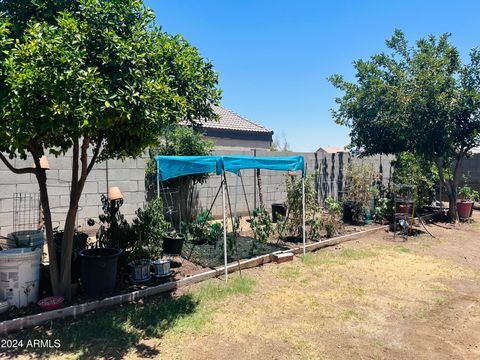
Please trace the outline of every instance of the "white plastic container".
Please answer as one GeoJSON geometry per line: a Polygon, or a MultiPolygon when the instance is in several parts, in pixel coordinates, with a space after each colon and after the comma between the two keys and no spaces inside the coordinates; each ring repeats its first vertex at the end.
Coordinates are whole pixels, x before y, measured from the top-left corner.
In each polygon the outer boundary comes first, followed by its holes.
{"type": "Polygon", "coordinates": [[[9,304],[19,308],[27,305],[30,303],[36,303],[38,299],[38,295],[40,271],[40,266],[42,253],[42,249],[21,248],[0,251],[0,300],[7,300],[9,304]]]}
{"type": "Polygon", "coordinates": [[[0,246],[4,249],[12,249],[17,248],[17,240],[21,248],[22,247],[30,246],[30,247],[43,249],[45,238],[43,231],[39,230],[25,230],[9,233],[6,238],[0,239],[0,246]]]}

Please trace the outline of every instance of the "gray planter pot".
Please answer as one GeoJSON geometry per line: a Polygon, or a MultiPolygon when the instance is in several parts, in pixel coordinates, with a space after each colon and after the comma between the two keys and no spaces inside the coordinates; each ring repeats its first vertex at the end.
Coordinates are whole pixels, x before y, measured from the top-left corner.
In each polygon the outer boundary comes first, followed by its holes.
{"type": "Polygon", "coordinates": [[[150,271],[150,266],[151,262],[147,259],[142,259],[144,260],[133,261],[129,263],[129,264],[131,271],[131,280],[135,282],[142,282],[147,281],[151,278],[150,271]]]}
{"type": "Polygon", "coordinates": [[[158,259],[154,261],[153,260],[152,264],[154,268],[154,276],[157,277],[164,277],[170,275],[171,271],[170,268],[171,264],[170,260],[166,259],[158,259]]]}

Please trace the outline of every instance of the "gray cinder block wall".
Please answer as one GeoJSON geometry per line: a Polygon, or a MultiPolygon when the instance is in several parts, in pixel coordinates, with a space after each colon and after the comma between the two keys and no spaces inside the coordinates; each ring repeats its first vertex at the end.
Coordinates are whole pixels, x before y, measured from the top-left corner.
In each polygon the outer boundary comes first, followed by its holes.
{"type": "MultiPolygon", "coordinates": [[[[376,157],[365,159],[354,159],[347,153],[338,153],[334,154],[316,153],[271,152],[264,150],[257,150],[257,156],[281,156],[304,155],[307,174],[317,172],[314,181],[319,200],[323,201],[326,197],[331,196],[338,199],[343,193],[345,171],[350,161],[358,161],[371,163],[376,171],[383,171],[383,180],[386,185],[390,176],[390,161],[393,157],[376,157]]],[[[122,161],[108,161],[108,186],[119,186],[124,196],[124,204],[122,210],[127,219],[132,219],[137,209],[144,206],[146,200],[145,181],[145,170],[147,155],[137,159],[129,159],[122,161]]],[[[57,158],[49,156],[50,169],[47,173],[48,179],[49,196],[54,226],[62,230],[69,200],[69,183],[71,175],[71,154],[57,158]]],[[[17,175],[10,172],[0,161],[0,234],[4,236],[13,230],[13,194],[21,192],[38,193],[38,186],[34,175],[17,175]]],[[[107,162],[96,164],[87,180],[84,191],[80,200],[77,224],[82,231],[93,231],[85,223],[90,218],[97,219],[101,209],[100,195],[107,193],[107,162]]],[[[246,214],[254,208],[255,169],[242,170],[242,175],[248,207],[240,180],[234,175],[227,172],[227,181],[232,210],[236,209],[238,214],[246,214]]],[[[262,192],[265,204],[270,210],[271,204],[286,201],[285,180],[288,173],[279,171],[261,170],[262,192]]],[[[220,177],[212,174],[207,182],[196,187],[197,209],[209,208],[221,183],[220,177]]],[[[253,151],[217,150],[217,155],[253,155],[253,151]]],[[[222,200],[220,195],[212,210],[214,217],[222,216],[222,200]]],[[[14,163],[16,167],[32,166],[32,162],[15,159],[14,163]]]]}
{"type": "MultiPolygon", "coordinates": [[[[113,160],[108,161],[108,186],[119,186],[124,196],[124,205],[122,209],[127,219],[133,218],[136,210],[144,205],[145,199],[145,158],[137,158],[139,159],[113,160]]],[[[68,209],[72,158],[70,153],[58,158],[48,156],[50,170],[47,171],[47,183],[53,223],[53,227],[63,228],[66,214],[68,209]]],[[[13,215],[14,210],[13,193],[39,193],[38,186],[35,176],[31,174],[18,175],[13,173],[0,161],[0,235],[4,236],[14,230],[13,215]]],[[[102,212],[100,196],[107,193],[107,162],[95,164],[86,182],[83,193],[80,199],[77,220],[77,224],[80,230],[90,232],[92,231],[85,222],[90,218],[98,220],[98,214],[102,212]]],[[[34,165],[32,160],[24,161],[16,158],[12,163],[17,167],[26,167],[34,165]]]]}
{"type": "MultiPolygon", "coordinates": [[[[394,158],[390,156],[378,156],[362,159],[354,158],[348,153],[338,153],[332,154],[322,153],[271,152],[257,150],[256,156],[287,156],[300,155],[304,156],[307,174],[316,174],[313,179],[319,202],[330,196],[339,199],[344,191],[346,169],[351,161],[371,164],[374,171],[383,173],[383,183],[387,185],[391,175],[391,168],[390,161],[394,158]]],[[[255,169],[246,169],[241,172],[248,204],[247,204],[241,182],[235,175],[227,173],[227,183],[233,212],[235,210],[235,198],[237,199],[236,204],[237,213],[241,215],[246,214],[254,208],[255,176],[255,169]]],[[[261,177],[263,200],[268,210],[273,203],[280,203],[286,201],[286,191],[285,182],[288,172],[268,170],[260,170],[261,177]]],[[[196,187],[198,202],[196,206],[199,209],[205,209],[210,207],[221,183],[220,176],[212,175],[205,184],[196,187]]],[[[222,214],[222,200],[219,195],[212,209],[212,215],[219,218],[222,214]]],[[[221,155],[229,155],[233,154],[253,156],[253,151],[236,151],[218,150],[214,153],[221,155]]],[[[258,185],[257,187],[257,206],[258,204],[258,185]]]]}

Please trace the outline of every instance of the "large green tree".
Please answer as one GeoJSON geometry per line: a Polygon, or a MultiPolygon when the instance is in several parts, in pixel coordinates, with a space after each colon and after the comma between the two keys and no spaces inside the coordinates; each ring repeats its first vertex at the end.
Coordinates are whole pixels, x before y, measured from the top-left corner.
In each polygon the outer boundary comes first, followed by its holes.
{"type": "Polygon", "coordinates": [[[417,40],[414,46],[410,46],[401,30],[396,30],[391,39],[386,42],[390,52],[372,56],[369,60],[360,60],[353,62],[356,73],[356,82],[349,82],[339,75],[329,77],[332,84],[343,92],[343,96],[336,99],[339,106],[332,113],[337,123],[350,127],[352,145],[358,148],[364,155],[381,154],[398,154],[404,151],[409,151],[435,163],[441,180],[447,190],[449,198],[449,215],[452,220],[456,218],[457,187],[461,177],[462,162],[472,148],[479,144],[480,116],[480,52],[476,49],[471,50],[469,63],[462,64],[458,51],[449,41],[449,34],[443,34],[438,38],[431,36],[417,40]]]}
{"type": "Polygon", "coordinates": [[[204,60],[195,48],[180,36],[169,35],[156,26],[154,15],[140,0],[2,0],[0,5],[0,158],[10,170],[16,173],[33,173],[38,181],[50,261],[50,270],[53,292],[70,297],[70,265],[76,214],[79,201],[86,179],[96,162],[106,159],[132,157],[138,156],[147,147],[156,143],[165,126],[180,121],[214,117],[211,105],[218,102],[220,95],[217,85],[217,76],[210,63],[204,60]],[[58,264],[53,240],[46,171],[40,167],[40,157],[47,153],[59,156],[71,150],[72,156],[70,204],[66,217],[61,253],[61,264],[58,264]],[[10,160],[16,157],[33,160],[35,167],[16,168],[10,160]]]}

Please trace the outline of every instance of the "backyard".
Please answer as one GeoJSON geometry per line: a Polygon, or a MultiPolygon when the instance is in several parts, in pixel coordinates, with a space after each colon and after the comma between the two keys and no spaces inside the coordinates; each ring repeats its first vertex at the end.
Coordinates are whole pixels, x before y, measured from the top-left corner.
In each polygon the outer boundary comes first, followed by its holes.
{"type": "Polygon", "coordinates": [[[45,339],[60,340],[60,349],[16,349],[4,354],[6,358],[43,356],[81,358],[143,358],[156,357],[177,359],[272,358],[335,359],[366,358],[433,358],[440,359],[480,357],[480,253],[478,246],[480,216],[475,211],[472,222],[455,225],[444,223],[428,224],[427,228],[436,238],[425,234],[402,241],[393,241],[392,233],[378,232],[374,235],[328,248],[296,258],[292,263],[277,265],[272,264],[242,272],[242,277],[235,274],[226,285],[221,278],[189,287],[168,296],[149,298],[131,304],[91,313],[75,320],[67,319],[8,336],[11,340],[45,339]]]}

